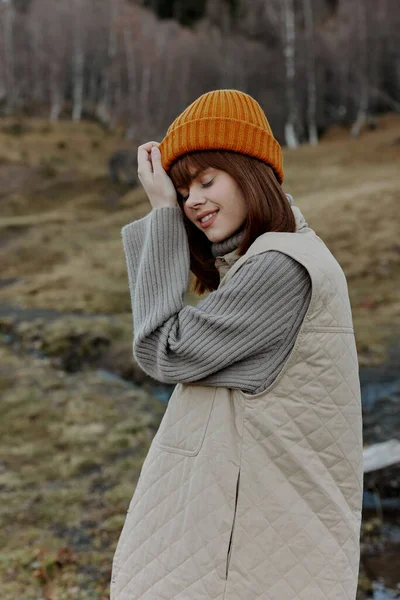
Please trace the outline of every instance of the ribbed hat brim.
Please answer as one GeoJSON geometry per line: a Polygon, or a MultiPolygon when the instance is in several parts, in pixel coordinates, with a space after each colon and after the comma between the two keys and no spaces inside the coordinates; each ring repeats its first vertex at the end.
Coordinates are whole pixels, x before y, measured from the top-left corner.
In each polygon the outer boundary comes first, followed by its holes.
{"type": "Polygon", "coordinates": [[[202,95],[184,110],[169,127],[166,135],[159,146],[161,152],[163,168],[168,172],[173,163],[181,156],[187,153],[202,150],[225,150],[237,152],[254,157],[270,165],[273,169],[278,179],[282,184],[284,175],[283,170],[281,147],[274,137],[266,116],[258,102],[249,95],[238,90],[222,89],[208,92],[202,95]]]}
{"type": "Polygon", "coordinates": [[[279,181],[283,183],[283,169],[281,148],[277,140],[264,130],[250,123],[230,118],[216,117],[206,117],[183,123],[178,126],[165,136],[159,147],[162,157],[163,168],[168,172],[173,163],[182,155],[197,150],[227,150],[234,151],[255,157],[269,164],[274,170],[279,181]]]}

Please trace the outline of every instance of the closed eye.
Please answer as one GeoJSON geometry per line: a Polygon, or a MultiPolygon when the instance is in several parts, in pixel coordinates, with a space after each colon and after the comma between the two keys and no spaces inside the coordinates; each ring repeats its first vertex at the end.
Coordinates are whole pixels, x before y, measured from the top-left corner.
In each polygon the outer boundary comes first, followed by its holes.
{"type": "MultiPolygon", "coordinates": [[[[207,188],[211,186],[214,180],[213,178],[211,181],[204,184],[202,184],[202,188],[207,188]]],[[[187,200],[189,196],[184,196],[181,194],[183,201],[185,201],[187,200]]]]}

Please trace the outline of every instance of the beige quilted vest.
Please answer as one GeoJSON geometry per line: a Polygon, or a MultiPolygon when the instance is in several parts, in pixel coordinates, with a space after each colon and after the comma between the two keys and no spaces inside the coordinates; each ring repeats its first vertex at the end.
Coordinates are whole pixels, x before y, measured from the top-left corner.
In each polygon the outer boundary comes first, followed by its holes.
{"type": "Polygon", "coordinates": [[[293,257],[307,268],[312,280],[312,299],[292,351],[278,377],[265,391],[252,395],[236,389],[177,383],[143,465],[113,560],[110,600],[355,600],[359,565],[359,538],[362,503],[362,426],[358,364],[346,279],[341,268],[322,240],[307,226],[299,209],[293,206],[297,224],[297,233],[266,233],[257,238],[242,258],[232,252],[220,260],[219,268],[225,273],[219,285],[224,285],[251,255],[276,249],[293,257]]]}

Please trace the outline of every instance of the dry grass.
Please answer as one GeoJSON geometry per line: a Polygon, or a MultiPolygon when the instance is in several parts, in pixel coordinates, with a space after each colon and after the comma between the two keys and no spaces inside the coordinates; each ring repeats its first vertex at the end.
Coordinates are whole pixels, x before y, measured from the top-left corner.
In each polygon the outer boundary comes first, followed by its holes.
{"type": "MultiPolygon", "coordinates": [[[[112,185],[107,178],[107,157],[114,149],[128,146],[118,135],[110,135],[94,124],[48,123],[39,119],[15,123],[12,119],[0,120],[0,243],[1,255],[0,304],[16,308],[83,313],[86,317],[72,315],[18,322],[8,317],[0,317],[0,389],[3,401],[0,428],[0,580],[3,600],[74,599],[108,599],[108,586],[113,552],[145,453],[164,410],[161,404],[145,392],[108,379],[94,367],[99,354],[105,353],[112,370],[137,382],[139,375],[131,364],[132,325],[126,267],[120,235],[122,226],[147,214],[151,207],[142,190],[112,185]],[[60,563],[60,553],[69,559],[60,563]]],[[[284,151],[286,192],[291,192],[307,220],[341,263],[348,278],[360,363],[383,360],[388,345],[398,336],[400,321],[400,248],[399,235],[400,143],[391,143],[400,137],[400,117],[389,115],[380,119],[380,128],[351,141],[347,132],[338,129],[317,147],[304,146],[295,151],[284,151]]],[[[188,302],[195,303],[197,298],[187,295],[188,302]]]]}
{"type": "MultiPolygon", "coordinates": [[[[14,284],[0,289],[0,302],[25,307],[45,307],[86,312],[120,313],[130,311],[125,264],[119,232],[123,225],[146,214],[151,207],[141,189],[130,191],[117,189],[108,182],[106,168],[108,152],[128,144],[116,135],[112,136],[95,124],[85,123],[80,125],[66,122],[50,125],[40,120],[31,120],[19,125],[28,132],[17,136],[5,132],[13,122],[5,120],[0,128],[0,171],[2,214],[0,221],[3,278],[19,278],[14,284]],[[53,164],[54,172],[47,178],[43,165],[53,164]]],[[[399,227],[400,151],[400,117],[392,115],[380,117],[379,129],[364,133],[359,140],[349,139],[348,132],[338,129],[317,147],[304,146],[294,151],[284,150],[285,190],[291,193],[310,224],[327,244],[344,269],[348,280],[361,361],[372,361],[384,356],[384,347],[394,327],[398,331],[400,307],[399,287],[400,257],[399,227]]]]}
{"type": "Polygon", "coordinates": [[[55,600],[70,598],[107,600],[112,556],[123,522],[128,501],[132,494],[143,460],[163,412],[163,406],[144,391],[131,389],[122,383],[106,380],[99,371],[84,370],[75,374],[67,374],[48,359],[32,356],[32,345],[28,354],[5,347],[0,349],[1,370],[0,383],[2,401],[0,433],[0,582],[2,599],[55,600]],[[56,559],[59,552],[73,554],[74,560],[58,568],[56,559]],[[49,590],[40,574],[46,566],[58,569],[50,575],[49,590]]]}
{"type": "Polygon", "coordinates": [[[359,352],[361,362],[378,361],[386,356],[385,347],[397,338],[400,327],[400,221],[399,217],[400,199],[400,116],[388,115],[380,118],[380,127],[375,131],[366,133],[357,140],[350,140],[346,131],[336,132],[334,140],[323,143],[317,147],[304,147],[297,151],[285,152],[286,189],[292,193],[310,225],[326,243],[341,265],[347,277],[359,352]]]}

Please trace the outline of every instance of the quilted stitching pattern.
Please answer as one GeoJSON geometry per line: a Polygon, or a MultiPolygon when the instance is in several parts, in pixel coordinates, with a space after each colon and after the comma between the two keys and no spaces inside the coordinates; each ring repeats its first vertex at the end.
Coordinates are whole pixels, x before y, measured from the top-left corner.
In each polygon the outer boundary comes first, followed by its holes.
{"type": "Polygon", "coordinates": [[[300,371],[296,363],[288,372],[277,393],[272,392],[266,405],[265,398],[257,398],[248,408],[245,423],[242,473],[234,542],[228,582],[228,598],[265,599],[271,600],[329,598],[355,600],[359,560],[357,552],[361,514],[362,476],[362,455],[360,451],[359,387],[354,367],[354,339],[352,335],[336,333],[317,334],[319,345],[309,344],[307,338],[315,334],[305,333],[298,350],[306,368],[300,371]],[[324,371],[318,368],[318,362],[327,356],[333,368],[324,371]],[[311,386],[315,392],[311,402],[308,391],[311,386]],[[252,468],[254,464],[261,465],[255,474],[252,468]],[[260,421],[263,426],[260,437],[260,421]]]}
{"type": "Polygon", "coordinates": [[[169,400],[170,405],[160,425],[155,443],[164,449],[164,450],[190,456],[196,455],[199,451],[204,439],[205,434],[213,406],[213,397],[216,393],[216,388],[213,389],[211,393],[203,386],[197,386],[178,384],[169,400]],[[205,390],[206,394],[202,395],[201,390],[205,390]]]}
{"type": "MultiPolygon", "coordinates": [[[[226,558],[233,517],[234,502],[239,465],[241,431],[243,427],[243,406],[239,398],[233,401],[228,390],[218,388],[210,423],[201,452],[194,458],[160,450],[157,445],[157,433],[142,468],[146,475],[145,480],[140,476],[119,543],[119,564],[114,565],[116,585],[112,582],[112,597],[153,599],[222,598],[226,582],[225,577],[226,558]]],[[[213,388],[209,388],[208,393],[214,396],[213,388]]]]}
{"type": "MultiPolygon", "coordinates": [[[[176,390],[144,463],[114,559],[110,600],[354,600],[357,584],[362,496],[362,428],[358,365],[346,279],[333,256],[311,229],[307,234],[270,234],[258,238],[252,254],[270,249],[285,251],[308,267],[313,283],[313,298],[294,348],[280,375],[268,390],[252,395],[221,387],[187,386],[195,394],[185,406],[183,388],[176,390]],[[234,525],[228,578],[226,574],[228,543],[234,525]],[[236,517],[233,523],[236,485],[240,469],[240,480],[236,517]],[[168,452],[159,445],[168,440],[168,452]],[[197,396],[200,405],[191,403],[197,396]]],[[[221,286],[247,258],[242,256],[221,281],[221,286]]]]}

